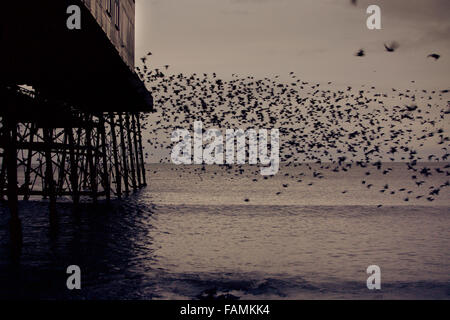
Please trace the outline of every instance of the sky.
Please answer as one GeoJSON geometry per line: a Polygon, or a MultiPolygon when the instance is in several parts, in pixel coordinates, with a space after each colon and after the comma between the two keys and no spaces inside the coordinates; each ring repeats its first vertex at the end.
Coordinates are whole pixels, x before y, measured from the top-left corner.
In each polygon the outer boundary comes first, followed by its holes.
{"type": "Polygon", "coordinates": [[[136,62],[150,50],[153,54],[151,63],[155,68],[169,63],[171,71],[188,73],[215,72],[227,79],[233,73],[260,77],[286,74],[293,71],[305,80],[321,82],[332,81],[337,84],[369,84],[384,87],[408,87],[413,79],[421,88],[447,89],[449,85],[450,58],[450,0],[395,0],[367,1],[359,0],[357,6],[352,6],[349,0],[136,0],[136,62]],[[382,30],[369,30],[366,26],[368,4],[378,4],[381,9],[382,30]],[[393,53],[386,52],[383,45],[392,41],[399,43],[399,48],[393,53]],[[367,55],[361,58],[353,56],[362,47],[367,55]],[[426,56],[431,53],[438,53],[442,57],[436,61],[426,56]]]}
{"type": "MultiPolygon", "coordinates": [[[[140,65],[140,58],[151,52],[150,66],[156,68],[170,65],[169,73],[216,73],[224,79],[231,79],[233,74],[244,76],[250,75],[259,78],[279,76],[287,78],[292,70],[300,79],[314,83],[326,84],[331,80],[334,90],[348,86],[376,86],[377,90],[389,92],[392,87],[400,90],[411,89],[444,90],[450,88],[449,76],[450,72],[450,0],[358,0],[354,7],[349,0],[136,0],[136,66],[140,65]],[[366,11],[370,4],[377,4],[381,9],[381,30],[369,30],[365,24],[369,15],[366,11]],[[400,45],[395,52],[387,53],[383,45],[396,41],[400,45]],[[359,49],[364,49],[366,54],[363,58],[354,56],[359,49]],[[433,52],[442,56],[437,60],[426,57],[433,52]]],[[[166,151],[152,150],[152,162],[166,156],[166,151]]],[[[427,151],[434,152],[441,146],[427,146],[427,151]]],[[[393,101],[393,105],[405,102],[393,101]]]]}

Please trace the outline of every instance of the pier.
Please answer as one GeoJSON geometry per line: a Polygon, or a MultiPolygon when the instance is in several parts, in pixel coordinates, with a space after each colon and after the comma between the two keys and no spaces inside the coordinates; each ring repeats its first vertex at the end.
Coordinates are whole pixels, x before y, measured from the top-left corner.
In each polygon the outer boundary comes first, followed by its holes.
{"type": "Polygon", "coordinates": [[[152,111],[154,100],[134,71],[134,0],[91,0],[77,1],[45,0],[24,2],[7,1],[0,13],[2,44],[0,87],[0,198],[7,201],[11,216],[11,237],[14,243],[21,243],[21,226],[18,202],[37,198],[48,200],[50,221],[57,215],[57,203],[59,199],[69,200],[76,204],[86,200],[95,202],[101,199],[121,198],[147,185],[144,163],[141,118],[144,113],[152,111]],[[81,10],[81,29],[69,30],[66,26],[66,7],[76,4],[81,10]]]}

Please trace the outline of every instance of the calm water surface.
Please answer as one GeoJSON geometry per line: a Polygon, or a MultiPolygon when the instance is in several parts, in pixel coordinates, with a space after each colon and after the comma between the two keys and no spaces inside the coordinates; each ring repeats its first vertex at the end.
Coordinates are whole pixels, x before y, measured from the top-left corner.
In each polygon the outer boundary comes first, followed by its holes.
{"type": "Polygon", "coordinates": [[[283,168],[279,174],[266,180],[258,172],[258,168],[246,167],[242,175],[237,168],[228,169],[216,167],[177,167],[169,165],[148,165],[149,186],[122,202],[83,204],[76,211],[68,204],[60,203],[56,228],[49,227],[47,203],[35,201],[21,203],[24,243],[20,260],[16,261],[9,256],[8,213],[4,206],[0,210],[0,298],[82,299],[196,299],[207,290],[215,290],[218,295],[229,293],[242,299],[345,299],[349,298],[364,299],[402,298],[415,299],[450,299],[450,199],[447,187],[432,202],[416,197],[449,180],[445,175],[428,178],[425,184],[418,187],[401,164],[391,164],[392,171],[385,175],[375,169],[369,177],[365,175],[366,169],[351,169],[345,173],[320,170],[324,177],[319,179],[305,166],[283,168]],[[66,267],[73,264],[79,265],[82,271],[82,290],[76,292],[65,289],[66,267]],[[380,265],[382,276],[382,290],[374,292],[366,288],[366,268],[373,264],[380,265]],[[381,191],[385,184],[389,184],[389,193],[381,191]]]}

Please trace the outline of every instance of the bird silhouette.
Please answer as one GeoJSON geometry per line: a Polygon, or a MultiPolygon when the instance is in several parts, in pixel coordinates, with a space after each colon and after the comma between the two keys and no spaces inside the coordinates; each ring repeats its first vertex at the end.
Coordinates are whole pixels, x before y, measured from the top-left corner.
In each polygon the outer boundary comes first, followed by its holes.
{"type": "Polygon", "coordinates": [[[385,42],[384,46],[387,52],[393,52],[399,47],[398,43],[394,41],[393,43],[392,41],[390,45],[387,45],[385,42]]]}
{"type": "Polygon", "coordinates": [[[361,49],[354,55],[360,57],[366,56],[365,55],[365,51],[362,49],[361,49]]]}
{"type": "Polygon", "coordinates": [[[430,57],[435,59],[436,60],[437,60],[441,57],[439,56],[441,55],[434,53],[430,54],[426,57],[430,57]]]}

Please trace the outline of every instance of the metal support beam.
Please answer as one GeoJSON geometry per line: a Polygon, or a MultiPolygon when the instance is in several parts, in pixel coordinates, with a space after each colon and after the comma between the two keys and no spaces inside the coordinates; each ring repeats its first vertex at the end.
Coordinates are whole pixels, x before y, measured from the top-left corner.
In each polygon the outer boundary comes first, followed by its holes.
{"type": "Polygon", "coordinates": [[[74,141],[73,132],[72,128],[66,128],[65,130],[68,137],[69,150],[70,168],[70,180],[72,192],[72,200],[75,205],[78,205],[79,201],[78,178],[78,166],[77,161],[75,157],[75,148],[74,141]]]}
{"type": "MultiPolygon", "coordinates": [[[[32,147],[28,148],[27,161],[25,175],[25,180],[24,185],[25,193],[23,199],[25,201],[29,199],[29,195],[28,193],[31,181],[30,180],[32,161],[33,152],[32,147]]],[[[34,136],[37,130],[34,124],[30,124],[29,128],[30,132],[29,135],[29,139],[30,147],[33,143],[34,136]]]]}
{"type": "Polygon", "coordinates": [[[47,194],[49,198],[49,205],[50,221],[53,221],[56,216],[56,196],[55,183],[53,174],[52,157],[50,145],[53,139],[52,129],[44,128],[43,131],[44,142],[47,146],[45,152],[45,183],[46,187],[45,189],[47,194]]]}
{"type": "Polygon", "coordinates": [[[19,254],[22,244],[22,232],[21,221],[18,212],[18,203],[17,170],[17,123],[14,115],[4,115],[3,119],[4,135],[5,144],[4,153],[4,161],[6,162],[7,178],[7,188],[8,206],[10,210],[10,236],[14,255],[19,254]]]}
{"type": "Polygon", "coordinates": [[[139,187],[142,187],[141,176],[142,171],[141,170],[140,160],[138,143],[137,132],[137,131],[135,116],[134,112],[131,116],[132,122],[132,127],[134,147],[134,151],[136,167],[137,182],[139,187]]]}
{"type": "MultiPolygon", "coordinates": [[[[66,162],[66,148],[62,150],[62,152],[61,159],[59,164],[58,181],[58,186],[57,190],[58,194],[63,191],[63,187],[66,171],[65,172],[66,162]]],[[[67,134],[68,133],[64,132],[64,145],[67,145],[67,138],[68,140],[67,134]]]]}
{"type": "Polygon", "coordinates": [[[130,168],[131,172],[132,184],[133,190],[136,191],[137,190],[136,175],[134,162],[133,151],[133,146],[131,137],[130,118],[128,113],[126,113],[125,116],[125,123],[126,127],[128,144],[129,158],[130,168]]]}
{"type": "Polygon", "coordinates": [[[122,115],[120,114],[118,115],[119,121],[120,134],[122,151],[123,169],[124,175],[123,175],[125,190],[125,192],[128,196],[129,192],[129,184],[128,169],[127,150],[124,133],[124,129],[122,115]]]}
{"type": "Polygon", "coordinates": [[[139,113],[138,115],[137,113],[136,118],[138,133],[138,140],[140,153],[141,163],[142,176],[143,182],[143,186],[147,186],[146,178],[146,174],[144,158],[142,142],[142,135],[140,122],[139,113]]]}
{"type": "Polygon", "coordinates": [[[95,202],[93,203],[97,202],[97,176],[96,178],[97,172],[95,166],[95,165],[92,152],[92,127],[88,126],[86,129],[86,132],[85,143],[87,147],[87,156],[86,154],[88,170],[85,170],[88,172],[88,176],[86,180],[89,180],[90,189],[92,193],[92,200],[95,202]]]}
{"type": "Polygon", "coordinates": [[[121,176],[118,150],[117,145],[116,128],[115,130],[114,114],[111,112],[109,115],[110,124],[111,138],[113,150],[112,150],[115,169],[115,173],[116,191],[117,197],[120,199],[122,195],[122,188],[121,181],[122,177],[121,176]]]}
{"type": "Polygon", "coordinates": [[[107,201],[111,200],[110,199],[110,192],[109,171],[107,156],[106,139],[105,122],[104,115],[102,114],[100,115],[99,116],[99,128],[101,140],[102,158],[102,163],[103,169],[102,174],[103,178],[102,181],[103,187],[105,191],[107,201]]]}

